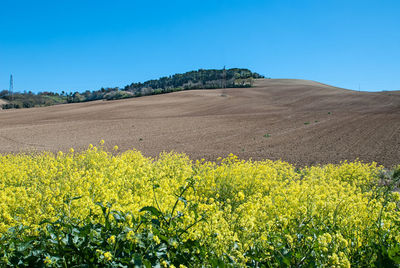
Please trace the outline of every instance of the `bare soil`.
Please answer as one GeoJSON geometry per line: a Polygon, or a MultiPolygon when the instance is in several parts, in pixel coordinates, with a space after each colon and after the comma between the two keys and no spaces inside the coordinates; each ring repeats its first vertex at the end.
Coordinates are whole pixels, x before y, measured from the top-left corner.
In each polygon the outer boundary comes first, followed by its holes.
{"type": "Polygon", "coordinates": [[[214,160],[232,153],[243,159],[281,159],[299,166],[315,164],[337,163],[343,160],[352,160],[359,159],[366,162],[375,161],[387,167],[400,163],[400,91],[374,93],[351,91],[305,80],[283,79],[259,79],[253,88],[243,88],[208,90],[196,90],[114,101],[101,101],[17,110],[0,110],[0,153],[10,153],[44,151],[66,151],[72,147],[76,150],[85,149],[91,143],[97,145],[102,138],[110,149],[117,144],[121,151],[135,148],[142,151],[144,155],[156,157],[161,151],[171,151],[184,152],[194,159],[214,160]]]}

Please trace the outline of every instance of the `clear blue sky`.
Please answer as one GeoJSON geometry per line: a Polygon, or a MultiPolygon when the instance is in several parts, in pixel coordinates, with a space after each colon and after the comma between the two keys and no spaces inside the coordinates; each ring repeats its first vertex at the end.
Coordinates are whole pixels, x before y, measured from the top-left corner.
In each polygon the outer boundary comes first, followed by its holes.
{"type": "Polygon", "coordinates": [[[121,0],[107,1],[56,1],[0,0],[0,90],[9,88],[9,75],[14,74],[15,91],[73,91],[96,90],[102,87],[124,86],[131,83],[201,68],[245,67],[271,78],[296,78],[309,79],[345,88],[375,91],[382,90],[400,90],[400,0],[264,0],[239,0],[125,1],[121,0]]]}

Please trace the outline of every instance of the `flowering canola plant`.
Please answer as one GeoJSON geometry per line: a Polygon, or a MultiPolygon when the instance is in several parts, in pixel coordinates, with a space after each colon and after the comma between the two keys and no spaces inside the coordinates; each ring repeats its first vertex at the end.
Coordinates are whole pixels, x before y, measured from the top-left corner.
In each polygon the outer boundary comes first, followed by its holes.
{"type": "MultiPolygon", "coordinates": [[[[203,160],[191,161],[185,154],[163,153],[155,159],[143,156],[139,151],[131,150],[117,154],[105,151],[101,145],[97,147],[90,145],[86,151],[77,153],[72,150],[65,155],[61,152],[56,155],[50,153],[6,155],[0,155],[0,236],[5,235],[10,227],[21,225],[28,226],[27,232],[34,236],[43,221],[55,221],[62,216],[82,220],[89,218],[101,222],[102,208],[96,204],[108,204],[113,210],[128,213],[135,219],[153,208],[161,215],[169,215],[170,219],[181,219],[174,225],[166,225],[168,231],[189,226],[182,234],[182,241],[196,241],[207,249],[202,260],[216,256],[237,265],[264,266],[318,266],[349,267],[353,265],[376,265],[389,263],[400,264],[400,227],[399,194],[381,185],[381,175],[385,170],[380,166],[358,162],[343,162],[338,165],[315,166],[298,169],[288,163],[280,161],[243,161],[232,155],[213,163],[203,160]]],[[[137,234],[146,226],[142,225],[136,229],[129,229],[124,236],[112,235],[103,243],[111,248],[96,249],[96,253],[104,264],[117,260],[113,247],[119,243],[139,243],[137,234]]],[[[151,243],[158,245],[163,243],[163,236],[151,235],[151,243]]],[[[47,265],[58,263],[47,256],[43,263],[47,265]]],[[[129,228],[133,224],[129,219],[121,224],[129,228]]],[[[179,244],[175,240],[171,242],[172,248],[178,248],[179,244]]],[[[160,260],[160,264],[173,265],[167,260],[160,260]]],[[[2,248],[4,257],[10,253],[2,248]]]]}

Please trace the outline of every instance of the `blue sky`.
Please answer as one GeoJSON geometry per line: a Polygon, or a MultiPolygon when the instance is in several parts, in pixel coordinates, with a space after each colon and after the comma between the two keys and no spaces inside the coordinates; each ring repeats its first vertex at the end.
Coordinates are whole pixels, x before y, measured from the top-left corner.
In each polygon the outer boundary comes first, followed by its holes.
{"type": "Polygon", "coordinates": [[[72,91],[95,90],[105,87],[123,86],[132,83],[202,68],[244,67],[272,78],[297,78],[308,79],[350,89],[374,91],[385,90],[400,90],[400,0],[280,0],[262,1],[256,0],[240,1],[236,0],[128,1],[119,0],[109,1],[54,1],[0,0],[0,90],[9,88],[9,75],[13,74],[15,91],[72,91]]]}

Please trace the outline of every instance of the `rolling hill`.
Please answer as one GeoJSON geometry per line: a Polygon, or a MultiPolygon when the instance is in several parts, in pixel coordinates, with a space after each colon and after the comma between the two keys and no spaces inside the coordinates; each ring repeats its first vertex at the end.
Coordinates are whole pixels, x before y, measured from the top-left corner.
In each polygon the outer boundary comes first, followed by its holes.
{"type": "Polygon", "coordinates": [[[40,151],[67,151],[71,146],[77,150],[86,148],[90,143],[96,144],[103,138],[106,142],[106,146],[112,147],[117,144],[121,151],[134,148],[141,151],[147,156],[156,156],[163,151],[172,151],[183,152],[196,159],[216,160],[218,157],[233,153],[244,159],[281,159],[300,166],[313,164],[336,163],[346,159],[351,160],[358,158],[363,161],[375,161],[388,167],[400,163],[400,92],[359,92],[338,88],[307,80],[285,79],[257,79],[253,88],[232,88],[209,90],[194,90],[113,101],[97,101],[18,110],[0,110],[0,153],[10,153],[40,151]]]}

